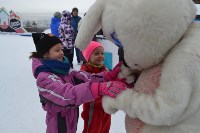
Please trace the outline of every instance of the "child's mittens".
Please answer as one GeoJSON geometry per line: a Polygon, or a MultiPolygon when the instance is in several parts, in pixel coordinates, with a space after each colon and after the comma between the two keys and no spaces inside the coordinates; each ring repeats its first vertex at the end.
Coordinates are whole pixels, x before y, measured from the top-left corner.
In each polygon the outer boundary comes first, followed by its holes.
{"type": "Polygon", "coordinates": [[[108,82],[92,83],[91,86],[91,90],[94,97],[97,98],[103,95],[106,95],[110,97],[114,98],[124,90],[126,90],[126,84],[122,83],[124,82],[114,81],[110,81],[108,82]]]}
{"type": "Polygon", "coordinates": [[[104,78],[105,76],[106,81],[113,81],[118,79],[119,81],[118,76],[118,75],[121,71],[121,67],[123,63],[124,62],[119,62],[113,69],[112,71],[106,71],[104,74],[104,78]]]}

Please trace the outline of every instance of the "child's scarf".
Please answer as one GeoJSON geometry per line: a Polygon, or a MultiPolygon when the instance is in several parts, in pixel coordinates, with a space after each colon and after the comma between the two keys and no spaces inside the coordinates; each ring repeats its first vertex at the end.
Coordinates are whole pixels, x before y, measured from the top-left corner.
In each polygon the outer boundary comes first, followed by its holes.
{"type": "Polygon", "coordinates": [[[36,71],[36,75],[37,75],[41,72],[51,72],[55,74],[63,75],[67,75],[69,71],[71,66],[66,57],[64,57],[63,60],[63,62],[57,60],[43,59],[41,61],[42,65],[37,68],[36,71]]]}
{"type": "Polygon", "coordinates": [[[101,66],[94,65],[91,63],[87,62],[87,63],[82,65],[80,69],[81,70],[91,73],[99,73],[103,71],[106,71],[106,69],[105,65],[99,65],[101,66]]]}

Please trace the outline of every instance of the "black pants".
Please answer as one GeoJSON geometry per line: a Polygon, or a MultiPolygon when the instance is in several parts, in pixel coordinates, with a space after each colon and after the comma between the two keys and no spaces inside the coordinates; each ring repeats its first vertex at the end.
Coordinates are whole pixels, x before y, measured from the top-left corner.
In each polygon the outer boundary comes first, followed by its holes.
{"type": "Polygon", "coordinates": [[[77,61],[79,64],[82,60],[82,63],[86,63],[86,61],[83,55],[81,50],[79,48],[75,48],[76,52],[77,61]]]}
{"type": "Polygon", "coordinates": [[[80,57],[81,52],[80,49],[75,47],[76,55],[78,64],[79,63],[80,63],[81,60],[80,57]]]}
{"type": "Polygon", "coordinates": [[[72,68],[73,68],[73,62],[74,52],[74,48],[70,49],[64,48],[63,50],[65,58],[66,56],[68,60],[72,68]]]}

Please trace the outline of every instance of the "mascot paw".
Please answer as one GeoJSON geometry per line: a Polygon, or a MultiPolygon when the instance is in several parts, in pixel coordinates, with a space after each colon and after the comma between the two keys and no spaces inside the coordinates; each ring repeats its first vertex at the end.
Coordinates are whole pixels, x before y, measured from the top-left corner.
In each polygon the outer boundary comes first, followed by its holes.
{"type": "Polygon", "coordinates": [[[116,99],[108,97],[109,96],[104,96],[102,102],[103,104],[103,108],[105,112],[109,114],[113,114],[117,112],[119,110],[115,108],[117,107],[115,106],[116,102],[115,103],[116,99]]]}
{"type": "Polygon", "coordinates": [[[121,67],[121,71],[118,75],[118,78],[121,79],[125,78],[127,83],[130,84],[134,82],[135,82],[135,78],[133,74],[131,73],[133,72],[130,68],[126,67],[123,65],[121,67]]]}

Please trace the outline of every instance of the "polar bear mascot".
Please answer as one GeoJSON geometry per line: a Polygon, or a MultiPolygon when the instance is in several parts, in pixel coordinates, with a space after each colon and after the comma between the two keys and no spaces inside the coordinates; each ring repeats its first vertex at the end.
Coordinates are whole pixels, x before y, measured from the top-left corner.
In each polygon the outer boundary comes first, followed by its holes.
{"type": "Polygon", "coordinates": [[[105,37],[114,43],[116,41],[122,45],[124,49],[124,59],[127,65],[121,66],[122,70],[118,77],[121,78],[126,78],[129,84],[133,79],[135,83],[133,87],[123,92],[115,99],[104,96],[103,105],[105,111],[112,114],[119,110],[126,112],[125,124],[127,133],[200,133],[200,23],[193,22],[196,15],[196,8],[192,0],[96,0],[96,2],[92,5],[83,19],[76,40],[76,44],[80,49],[84,49],[90,41],[95,33],[102,27],[105,37]]]}

